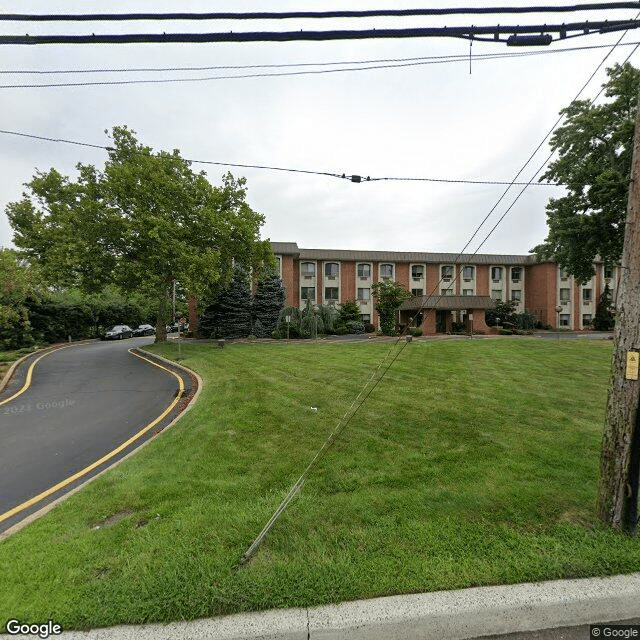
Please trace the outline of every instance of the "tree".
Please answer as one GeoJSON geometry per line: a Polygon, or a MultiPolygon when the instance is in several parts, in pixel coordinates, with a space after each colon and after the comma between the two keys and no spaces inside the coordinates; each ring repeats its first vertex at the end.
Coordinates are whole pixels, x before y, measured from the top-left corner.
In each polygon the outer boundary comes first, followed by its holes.
{"type": "Polygon", "coordinates": [[[26,265],[21,264],[17,255],[14,251],[0,248],[0,349],[15,349],[33,344],[32,329],[28,314],[26,303],[33,290],[33,284],[31,276],[26,265]]]}
{"type": "Polygon", "coordinates": [[[247,271],[241,265],[235,265],[233,277],[228,286],[218,294],[207,308],[200,322],[200,327],[203,333],[207,334],[211,337],[224,338],[230,338],[245,337],[251,334],[251,313],[252,299],[247,271]]]}
{"type": "Polygon", "coordinates": [[[611,100],[599,105],[593,105],[586,101],[575,101],[560,112],[566,117],[565,124],[557,129],[550,141],[551,150],[558,153],[558,158],[550,164],[541,180],[549,180],[566,186],[567,195],[549,201],[547,208],[548,235],[544,242],[533,249],[540,259],[552,259],[575,276],[580,283],[584,283],[594,275],[593,262],[596,256],[610,264],[618,262],[622,254],[629,180],[632,157],[634,126],[640,82],[640,71],[627,63],[608,69],[609,80],[605,84],[605,95],[611,100]]]}
{"type": "Polygon", "coordinates": [[[6,211],[14,231],[14,242],[31,260],[40,266],[45,281],[65,286],[74,286],[88,292],[99,290],[106,284],[117,284],[124,292],[143,291],[156,299],[156,340],[166,340],[165,324],[168,318],[170,291],[176,279],[192,295],[200,296],[223,288],[231,279],[234,260],[252,267],[257,276],[263,268],[275,266],[269,242],[259,240],[259,232],[265,218],[252,210],[246,202],[245,180],[226,174],[221,187],[213,187],[202,173],[194,173],[178,151],[155,153],[138,142],[133,132],[125,127],[114,127],[105,168],[101,171],[90,165],[78,164],[78,179],[73,181],[54,170],[37,173],[29,183],[21,201],[8,204],[6,211]]]}
{"type": "Polygon", "coordinates": [[[596,313],[592,323],[595,330],[602,331],[607,331],[612,329],[615,323],[611,308],[611,291],[607,283],[603,292],[600,296],[596,309],[596,313]]]}
{"type": "Polygon", "coordinates": [[[516,327],[517,323],[517,315],[515,311],[517,305],[517,301],[506,301],[496,300],[494,309],[487,309],[485,316],[485,321],[488,326],[498,325],[516,327]]]}
{"type": "Polygon", "coordinates": [[[270,337],[277,326],[281,311],[284,307],[286,298],[284,287],[282,280],[278,275],[272,274],[257,283],[257,287],[256,292],[253,298],[252,313],[255,320],[254,329],[253,333],[258,337],[270,337]]]}
{"type": "Polygon", "coordinates": [[[393,335],[395,332],[395,312],[405,300],[412,296],[401,284],[389,281],[387,282],[377,282],[372,285],[372,292],[375,303],[375,307],[380,317],[380,324],[383,335],[393,335]]]}

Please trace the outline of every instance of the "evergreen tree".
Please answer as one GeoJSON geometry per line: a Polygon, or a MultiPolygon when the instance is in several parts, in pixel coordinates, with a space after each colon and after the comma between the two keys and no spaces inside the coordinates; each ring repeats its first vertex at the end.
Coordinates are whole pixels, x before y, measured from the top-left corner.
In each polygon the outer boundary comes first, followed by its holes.
{"type": "Polygon", "coordinates": [[[286,296],[282,280],[278,275],[272,275],[263,280],[258,282],[257,289],[253,299],[252,314],[255,321],[253,334],[259,337],[270,337],[277,326],[281,311],[284,308],[286,296]]]}
{"type": "Polygon", "coordinates": [[[602,331],[612,330],[615,323],[613,315],[611,311],[611,292],[608,284],[606,284],[603,292],[600,297],[597,305],[596,312],[593,322],[594,329],[602,331]]]}
{"type": "Polygon", "coordinates": [[[229,285],[205,307],[205,311],[200,320],[200,329],[203,334],[213,338],[226,338],[247,337],[251,332],[251,293],[249,288],[247,271],[237,264],[234,268],[234,275],[229,285]]]}

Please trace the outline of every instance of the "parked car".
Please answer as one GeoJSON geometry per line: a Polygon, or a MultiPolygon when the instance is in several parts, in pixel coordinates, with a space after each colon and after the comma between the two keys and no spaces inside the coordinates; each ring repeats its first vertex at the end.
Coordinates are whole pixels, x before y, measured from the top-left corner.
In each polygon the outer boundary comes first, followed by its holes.
{"type": "Polygon", "coordinates": [[[126,325],[116,325],[105,332],[103,339],[108,340],[116,340],[132,337],[133,333],[132,329],[126,325]]]}
{"type": "Polygon", "coordinates": [[[149,336],[155,334],[155,329],[152,325],[146,324],[141,324],[137,328],[133,330],[133,336],[149,336]]]}

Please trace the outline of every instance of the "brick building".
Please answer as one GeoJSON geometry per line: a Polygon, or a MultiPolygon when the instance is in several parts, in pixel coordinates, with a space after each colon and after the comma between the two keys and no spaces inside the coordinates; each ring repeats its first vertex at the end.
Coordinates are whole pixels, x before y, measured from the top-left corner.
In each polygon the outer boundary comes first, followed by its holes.
{"type": "Polygon", "coordinates": [[[474,330],[485,330],[484,311],[492,306],[492,300],[516,300],[518,312],[529,310],[544,324],[578,330],[586,328],[595,316],[597,301],[608,283],[615,303],[620,267],[595,262],[596,274],[586,285],[579,285],[553,262],[539,262],[534,255],[464,255],[441,253],[362,251],[299,248],[296,243],[273,242],[272,246],[285,287],[288,305],[303,308],[308,297],[313,304],[339,304],[347,300],[358,300],[363,321],[379,326],[379,321],[371,295],[372,283],[388,280],[400,283],[415,296],[403,305],[399,313],[399,321],[405,323],[421,308],[421,318],[417,318],[425,334],[448,331],[454,321],[467,323],[472,313],[474,330]]]}

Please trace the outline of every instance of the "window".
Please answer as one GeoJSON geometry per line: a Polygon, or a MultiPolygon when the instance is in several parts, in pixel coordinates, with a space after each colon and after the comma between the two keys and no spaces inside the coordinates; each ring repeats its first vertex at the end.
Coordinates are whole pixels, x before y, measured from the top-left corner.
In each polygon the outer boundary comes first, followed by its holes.
{"type": "Polygon", "coordinates": [[[315,287],[301,287],[301,299],[304,300],[315,300],[315,287]]]}
{"type": "Polygon", "coordinates": [[[474,275],[474,267],[472,266],[466,266],[464,267],[463,268],[463,277],[465,280],[469,280],[473,279],[474,275]]]}
{"type": "Polygon", "coordinates": [[[325,287],[325,291],[324,298],[327,301],[337,301],[339,298],[339,287],[325,287]]]}
{"type": "Polygon", "coordinates": [[[515,290],[515,289],[511,291],[511,300],[514,301],[520,302],[521,300],[521,290],[515,290]]]}
{"type": "Polygon", "coordinates": [[[371,275],[371,265],[369,264],[358,264],[357,268],[357,272],[359,277],[370,277],[371,275]]]}
{"type": "Polygon", "coordinates": [[[568,288],[560,288],[559,293],[561,302],[566,302],[570,301],[570,289],[568,288]]]}
{"type": "Polygon", "coordinates": [[[495,281],[497,280],[501,280],[502,278],[502,267],[492,267],[491,270],[491,279],[495,281]]]}
{"type": "Polygon", "coordinates": [[[370,299],[370,289],[368,288],[358,288],[357,291],[357,299],[361,301],[365,301],[370,299]]]}
{"type": "Polygon", "coordinates": [[[361,321],[364,323],[370,323],[371,318],[370,314],[360,314],[361,316],[361,321]]]}
{"type": "Polygon", "coordinates": [[[444,288],[446,289],[441,289],[441,295],[443,296],[447,296],[454,295],[453,289],[449,288],[444,288]]]}
{"type": "Polygon", "coordinates": [[[591,324],[592,320],[592,315],[590,314],[583,314],[582,317],[582,322],[583,326],[587,326],[591,324]]]}
{"type": "Polygon", "coordinates": [[[442,266],[441,269],[441,277],[444,278],[449,278],[453,277],[453,266],[442,266]]]}
{"type": "Polygon", "coordinates": [[[582,294],[583,302],[585,303],[589,303],[593,300],[592,289],[590,288],[585,288],[583,289],[582,290],[582,294]]]}
{"type": "Polygon", "coordinates": [[[565,269],[561,268],[560,271],[560,278],[564,280],[566,280],[569,276],[569,272],[565,269]]]}
{"type": "Polygon", "coordinates": [[[325,263],[324,268],[325,266],[325,276],[331,277],[335,277],[338,276],[339,272],[339,264],[337,263],[325,263]]]}
{"type": "Polygon", "coordinates": [[[415,289],[411,289],[411,292],[412,296],[422,296],[423,294],[423,289],[421,288],[413,288],[415,289]]]}
{"type": "Polygon", "coordinates": [[[303,276],[315,276],[315,263],[311,262],[304,262],[302,263],[301,264],[301,272],[303,276]]]}
{"type": "Polygon", "coordinates": [[[393,265],[389,264],[380,264],[379,268],[380,272],[380,277],[383,278],[392,278],[393,276],[393,265]]]}
{"type": "Polygon", "coordinates": [[[463,289],[463,296],[473,296],[474,294],[474,290],[472,289],[463,289]]]}
{"type": "Polygon", "coordinates": [[[613,267],[611,266],[605,266],[604,269],[604,278],[609,279],[613,278],[613,267]]]}
{"type": "Polygon", "coordinates": [[[559,319],[560,317],[560,326],[569,326],[570,324],[570,314],[560,314],[559,319]]]}
{"type": "Polygon", "coordinates": [[[522,271],[520,267],[512,267],[511,270],[511,275],[512,281],[516,282],[521,280],[522,271]]]}
{"type": "Polygon", "coordinates": [[[279,275],[281,272],[281,258],[278,256],[276,256],[277,271],[279,275]]]}
{"type": "Polygon", "coordinates": [[[413,278],[423,278],[424,274],[424,266],[422,265],[412,265],[411,269],[413,278]]]}
{"type": "Polygon", "coordinates": [[[501,289],[499,290],[492,290],[491,293],[491,298],[495,300],[502,300],[502,291],[501,289]]]}

